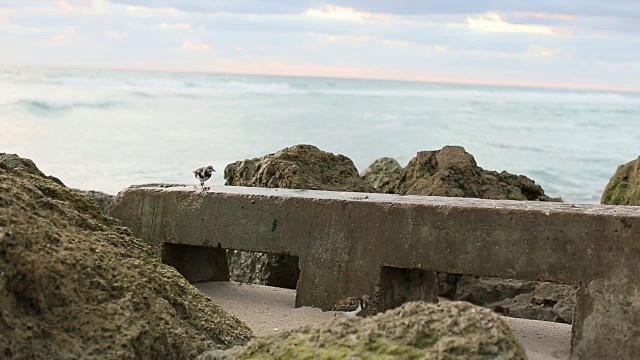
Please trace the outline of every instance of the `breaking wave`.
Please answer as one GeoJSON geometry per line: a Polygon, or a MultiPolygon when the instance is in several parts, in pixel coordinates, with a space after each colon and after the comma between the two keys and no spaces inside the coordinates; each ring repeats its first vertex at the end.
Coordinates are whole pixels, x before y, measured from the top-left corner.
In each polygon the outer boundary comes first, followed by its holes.
{"type": "Polygon", "coordinates": [[[35,100],[20,100],[15,102],[2,105],[3,106],[12,106],[25,108],[32,111],[47,112],[52,112],[69,110],[75,108],[84,108],[103,109],[116,107],[124,104],[124,102],[118,101],[97,101],[93,102],[89,101],[70,101],[72,102],[65,101],[43,100],[37,99],[35,100]]]}

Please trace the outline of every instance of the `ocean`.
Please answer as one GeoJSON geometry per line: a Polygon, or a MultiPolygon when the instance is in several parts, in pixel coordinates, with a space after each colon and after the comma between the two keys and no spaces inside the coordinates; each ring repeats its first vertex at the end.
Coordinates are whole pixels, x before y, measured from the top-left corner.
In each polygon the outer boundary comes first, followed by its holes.
{"type": "Polygon", "coordinates": [[[33,160],[46,173],[58,177],[71,187],[115,194],[129,185],[156,182],[197,183],[191,172],[196,167],[212,164],[218,171],[210,183],[224,184],[223,171],[228,163],[267,154],[295,144],[314,144],[323,150],[348,156],[362,172],[372,160],[384,156],[393,157],[404,166],[418,151],[438,149],[445,145],[462,145],[484,169],[527,175],[542,186],[548,194],[575,203],[597,203],[606,184],[618,166],[640,156],[640,94],[635,93],[395,81],[168,72],[20,67],[0,67],[0,152],[15,153],[33,160]]]}

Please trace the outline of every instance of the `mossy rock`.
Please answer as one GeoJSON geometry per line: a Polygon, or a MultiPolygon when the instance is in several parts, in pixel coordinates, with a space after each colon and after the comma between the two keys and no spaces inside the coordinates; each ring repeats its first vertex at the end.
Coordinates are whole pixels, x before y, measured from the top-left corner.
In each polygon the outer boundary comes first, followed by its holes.
{"type": "Polygon", "coordinates": [[[459,146],[446,146],[439,150],[418,152],[402,171],[397,182],[391,187],[389,192],[404,195],[419,195],[476,198],[502,200],[561,201],[561,199],[548,197],[542,188],[531,179],[525,176],[512,174],[505,171],[499,172],[486,170],[478,166],[473,156],[459,146]]]}
{"type": "Polygon", "coordinates": [[[640,156],[639,158],[626,164],[619,166],[616,172],[610,180],[603,193],[601,200],[601,204],[616,205],[631,205],[636,206],[640,205],[640,156]]]}
{"type": "Polygon", "coordinates": [[[491,311],[465,302],[445,302],[438,304],[430,304],[422,302],[412,302],[390,311],[367,318],[337,316],[325,323],[312,325],[257,339],[244,348],[234,349],[230,352],[234,359],[344,359],[348,358],[369,359],[463,359],[467,360],[482,359],[526,359],[525,350],[516,338],[507,324],[491,311]]]}
{"type": "Polygon", "coordinates": [[[375,160],[361,173],[361,178],[374,189],[374,191],[382,193],[387,193],[396,183],[403,169],[402,167],[394,158],[384,157],[375,160]]]}
{"type": "Polygon", "coordinates": [[[250,329],[236,318],[228,314],[190,284],[173,268],[161,263],[148,246],[104,215],[93,199],[63,185],[59,180],[45,176],[30,160],[14,155],[0,153],[0,357],[14,359],[191,359],[206,349],[231,347],[246,344],[252,335],[250,329]]]}

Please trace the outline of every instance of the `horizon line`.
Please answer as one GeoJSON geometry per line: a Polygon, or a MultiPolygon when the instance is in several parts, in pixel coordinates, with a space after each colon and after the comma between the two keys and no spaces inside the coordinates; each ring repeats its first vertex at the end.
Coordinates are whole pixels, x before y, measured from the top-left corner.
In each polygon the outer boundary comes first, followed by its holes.
{"type": "Polygon", "coordinates": [[[491,80],[469,79],[443,78],[431,78],[425,77],[412,79],[396,77],[356,76],[338,76],[311,74],[296,74],[273,72],[237,71],[232,70],[222,71],[220,70],[168,68],[159,67],[155,68],[145,68],[133,66],[111,67],[82,66],[62,65],[41,65],[29,64],[25,65],[7,64],[0,64],[0,67],[17,67],[40,68],[69,69],[127,71],[162,72],[206,74],[262,76],[327,79],[361,80],[382,81],[393,81],[421,83],[465,85],[510,87],[542,89],[569,90],[581,90],[607,92],[615,92],[640,93],[640,87],[619,87],[607,85],[581,84],[570,84],[551,82],[521,82],[506,80],[491,80]]]}

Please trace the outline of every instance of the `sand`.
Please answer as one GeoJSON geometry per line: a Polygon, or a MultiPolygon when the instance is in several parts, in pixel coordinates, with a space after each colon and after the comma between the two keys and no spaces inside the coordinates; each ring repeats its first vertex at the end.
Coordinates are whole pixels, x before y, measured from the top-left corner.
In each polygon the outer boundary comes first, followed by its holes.
{"type": "MultiPolygon", "coordinates": [[[[252,328],[256,337],[304,325],[323,321],[337,315],[330,311],[324,312],[319,309],[309,307],[295,308],[295,290],[256,285],[244,284],[233,282],[212,282],[206,283],[194,284],[205,294],[225,310],[243,321],[252,328]]],[[[530,360],[569,359],[571,328],[569,324],[564,324],[514,318],[503,317],[513,330],[525,348],[530,360]]]]}

